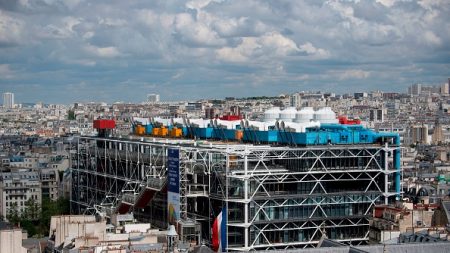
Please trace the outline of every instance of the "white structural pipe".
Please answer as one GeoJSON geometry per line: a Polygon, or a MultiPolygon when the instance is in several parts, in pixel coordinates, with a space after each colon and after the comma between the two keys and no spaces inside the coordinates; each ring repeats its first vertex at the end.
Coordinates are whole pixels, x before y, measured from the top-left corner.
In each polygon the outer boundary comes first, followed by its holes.
{"type": "Polygon", "coordinates": [[[228,120],[213,119],[215,120],[211,120],[211,121],[215,127],[220,127],[228,129],[236,129],[236,127],[240,125],[241,121],[240,120],[226,121],[228,120]]]}
{"type": "Polygon", "coordinates": [[[187,123],[188,125],[197,127],[204,128],[208,127],[209,123],[210,125],[210,120],[198,119],[187,119],[187,123]]]}
{"type": "Polygon", "coordinates": [[[270,129],[268,128],[274,128],[276,125],[276,121],[266,122],[256,121],[242,120],[241,123],[241,127],[244,128],[249,128],[261,131],[266,131],[270,129]]]}
{"type": "Polygon", "coordinates": [[[293,132],[302,133],[306,132],[306,128],[316,127],[320,127],[320,122],[316,121],[306,122],[304,123],[288,122],[281,121],[279,124],[279,128],[285,130],[293,132]]]}
{"type": "Polygon", "coordinates": [[[148,125],[150,123],[150,119],[146,118],[134,117],[132,118],[133,122],[137,122],[143,125],[148,125]]]}

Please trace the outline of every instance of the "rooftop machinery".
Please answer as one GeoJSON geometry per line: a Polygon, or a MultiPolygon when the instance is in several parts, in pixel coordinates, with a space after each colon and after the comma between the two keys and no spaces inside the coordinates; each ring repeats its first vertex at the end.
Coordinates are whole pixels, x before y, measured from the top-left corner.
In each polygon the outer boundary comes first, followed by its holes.
{"type": "Polygon", "coordinates": [[[141,136],[170,137],[200,139],[211,139],[225,141],[231,141],[243,143],[288,145],[295,146],[318,145],[326,145],[330,144],[337,145],[345,144],[372,143],[381,141],[390,134],[383,134],[372,131],[361,126],[359,120],[349,120],[345,117],[340,117],[336,120],[336,115],[330,108],[326,107],[315,111],[311,108],[307,107],[299,111],[294,108],[288,108],[281,111],[277,107],[269,109],[265,112],[263,121],[235,120],[227,120],[215,119],[211,120],[180,118],[167,119],[155,118],[150,120],[138,118],[133,120],[137,123],[133,130],[134,134],[141,136]]]}

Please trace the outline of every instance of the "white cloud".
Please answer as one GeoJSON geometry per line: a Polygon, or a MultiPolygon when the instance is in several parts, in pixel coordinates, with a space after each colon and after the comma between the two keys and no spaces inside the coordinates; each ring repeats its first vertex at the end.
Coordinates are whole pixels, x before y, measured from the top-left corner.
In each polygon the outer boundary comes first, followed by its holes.
{"type": "Polygon", "coordinates": [[[446,0],[421,0],[417,3],[423,8],[429,10],[431,10],[436,7],[439,8],[439,7],[444,5],[449,2],[446,0]]]}
{"type": "Polygon", "coordinates": [[[242,62],[255,60],[258,58],[283,58],[287,56],[292,56],[303,53],[309,56],[326,57],[330,54],[326,50],[322,49],[316,48],[309,42],[304,44],[299,47],[292,39],[288,38],[277,32],[270,32],[272,33],[267,33],[260,37],[244,37],[239,45],[233,48],[229,47],[224,47],[216,51],[217,57],[222,60],[233,62],[242,62]]]}
{"type": "MultiPolygon", "coordinates": [[[[248,60],[248,56],[245,56],[245,51],[243,48],[247,47],[248,49],[249,44],[250,43],[242,43],[238,48],[234,48],[226,47],[219,49],[215,52],[217,53],[217,57],[222,60],[232,62],[244,62],[248,60]]],[[[251,47],[249,49],[253,51],[254,47],[251,47]]],[[[244,38],[244,41],[246,41],[246,38],[244,38]]]]}
{"type": "Polygon", "coordinates": [[[266,34],[258,39],[258,43],[264,47],[270,50],[274,50],[276,56],[285,56],[291,53],[292,53],[300,51],[295,42],[292,40],[278,33],[274,32],[266,34]]]}
{"type": "Polygon", "coordinates": [[[172,78],[170,79],[175,79],[173,80],[180,79],[185,73],[185,71],[179,71],[170,77],[172,78]]]}
{"type": "Polygon", "coordinates": [[[377,0],[375,1],[383,5],[388,7],[392,7],[396,2],[396,0],[377,0]]]}
{"type": "Polygon", "coordinates": [[[81,24],[83,21],[83,19],[79,18],[72,17],[68,16],[70,17],[65,17],[58,23],[60,24],[50,24],[44,27],[40,34],[38,34],[38,36],[46,38],[55,39],[67,39],[72,37],[76,35],[76,31],[74,29],[75,26],[81,24]]]}
{"type": "Polygon", "coordinates": [[[442,42],[440,38],[435,34],[431,31],[425,31],[425,33],[423,35],[424,42],[429,45],[434,46],[438,46],[442,44],[442,42]]]}
{"type": "Polygon", "coordinates": [[[111,26],[123,26],[127,24],[127,21],[123,19],[104,18],[100,18],[99,17],[98,22],[100,25],[111,26]]]}
{"type": "Polygon", "coordinates": [[[84,47],[85,51],[98,57],[105,58],[112,58],[122,55],[116,47],[97,47],[92,45],[88,45],[84,47]]]}
{"type": "Polygon", "coordinates": [[[87,31],[89,32],[84,33],[82,37],[83,39],[87,40],[91,38],[95,35],[95,32],[91,31],[87,31]]]}
{"type": "Polygon", "coordinates": [[[76,7],[81,3],[85,1],[83,0],[64,0],[64,4],[70,9],[72,9],[76,7]]]}
{"type": "Polygon", "coordinates": [[[15,45],[21,43],[22,41],[24,26],[24,22],[18,19],[9,16],[4,12],[0,9],[0,45],[15,45]]]}
{"type": "Polygon", "coordinates": [[[322,59],[327,58],[330,56],[330,52],[324,49],[314,47],[310,42],[307,42],[299,47],[300,51],[307,53],[308,55],[312,55],[314,58],[318,59],[322,59]]]}
{"type": "Polygon", "coordinates": [[[351,69],[349,70],[332,70],[327,72],[330,76],[336,78],[340,80],[357,79],[365,79],[369,77],[371,72],[358,69],[351,69]]]}
{"type": "Polygon", "coordinates": [[[176,15],[174,23],[176,33],[180,35],[181,39],[189,45],[196,47],[211,46],[218,46],[225,45],[226,41],[223,39],[205,23],[195,21],[190,14],[186,13],[176,15]]]}
{"type": "MultiPolygon", "coordinates": [[[[289,84],[302,83],[304,90],[309,85],[332,81],[344,89],[363,80],[365,85],[380,85],[383,80],[396,79],[400,84],[411,83],[409,79],[430,81],[440,78],[450,65],[445,56],[449,54],[450,36],[450,0],[385,0],[369,1],[345,0],[320,2],[314,1],[264,1],[260,0],[238,1],[192,0],[153,1],[143,0],[128,1],[90,0],[30,0],[0,1],[0,64],[14,62],[14,65],[1,66],[4,75],[0,85],[8,85],[4,77],[14,75],[13,69],[28,70],[29,74],[20,75],[22,80],[27,81],[24,76],[34,76],[37,65],[41,69],[58,67],[58,77],[40,74],[38,79],[42,84],[61,83],[79,83],[82,74],[77,75],[79,66],[93,66],[91,75],[93,79],[113,83],[132,78],[137,82],[148,83],[148,79],[163,84],[170,80],[174,90],[183,95],[188,93],[183,85],[203,85],[221,82],[224,88],[234,82],[246,84],[257,80],[263,89],[269,92],[279,83],[289,84]],[[395,67],[403,66],[405,62],[415,62],[421,71],[402,71],[395,67]],[[341,63],[354,69],[328,71],[332,65],[341,63]],[[104,77],[104,63],[113,73],[109,77],[104,77]],[[125,71],[123,66],[134,66],[125,71]]],[[[219,97],[227,92],[217,88],[217,94],[210,95],[219,97]]],[[[95,83],[91,80],[85,80],[90,84],[95,83]]]]}
{"type": "Polygon", "coordinates": [[[240,17],[238,18],[216,18],[212,23],[212,25],[219,35],[223,37],[235,37],[256,36],[261,35],[266,32],[268,28],[263,22],[256,20],[252,20],[248,17],[240,17]]]}
{"type": "Polygon", "coordinates": [[[194,0],[187,2],[186,5],[187,8],[199,10],[205,7],[210,4],[211,1],[212,3],[212,0],[194,0]]]}

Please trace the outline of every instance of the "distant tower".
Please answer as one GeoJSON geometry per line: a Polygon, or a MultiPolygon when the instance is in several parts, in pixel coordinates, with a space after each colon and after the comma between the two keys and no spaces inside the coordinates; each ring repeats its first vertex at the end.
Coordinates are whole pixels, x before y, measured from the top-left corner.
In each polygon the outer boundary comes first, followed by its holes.
{"type": "Polygon", "coordinates": [[[418,83],[417,83],[415,84],[414,84],[410,87],[409,92],[412,95],[420,95],[422,91],[422,85],[418,83]]]}
{"type": "Polygon", "coordinates": [[[160,95],[158,94],[147,94],[147,101],[151,103],[156,103],[160,101],[160,95]]]}
{"type": "Polygon", "coordinates": [[[428,135],[428,126],[424,124],[420,125],[415,125],[411,127],[411,131],[412,143],[429,144],[428,135]]]}
{"type": "Polygon", "coordinates": [[[231,115],[240,115],[240,107],[238,106],[231,106],[230,109],[231,115]]]}
{"type": "Polygon", "coordinates": [[[6,108],[13,108],[14,106],[14,93],[6,92],[7,93],[3,93],[3,107],[6,108]]]}
{"type": "Polygon", "coordinates": [[[300,108],[301,106],[301,95],[299,93],[295,93],[289,96],[290,107],[291,106],[292,107],[300,108]]]}
{"type": "Polygon", "coordinates": [[[449,82],[447,83],[442,84],[440,90],[441,94],[449,94],[450,79],[449,77],[449,82]]]}
{"type": "Polygon", "coordinates": [[[205,108],[205,119],[214,119],[215,117],[215,108],[209,107],[207,108],[205,108]]]}
{"type": "Polygon", "coordinates": [[[444,84],[445,88],[447,93],[445,94],[450,94],[450,78],[448,78],[448,83],[444,84]]]}
{"type": "Polygon", "coordinates": [[[434,129],[432,137],[432,143],[435,144],[439,144],[444,141],[444,137],[442,125],[441,126],[440,120],[443,116],[443,108],[442,101],[440,101],[439,104],[439,109],[437,113],[435,118],[435,122],[434,129]]]}
{"type": "Polygon", "coordinates": [[[369,114],[369,118],[371,122],[384,122],[385,110],[383,108],[379,109],[380,108],[373,108],[375,109],[370,109],[369,114]]]}

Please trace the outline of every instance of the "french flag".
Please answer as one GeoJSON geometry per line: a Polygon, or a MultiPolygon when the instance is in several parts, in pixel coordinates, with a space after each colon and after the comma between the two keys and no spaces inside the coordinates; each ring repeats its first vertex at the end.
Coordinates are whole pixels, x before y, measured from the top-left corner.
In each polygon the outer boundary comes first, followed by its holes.
{"type": "Polygon", "coordinates": [[[226,226],[227,224],[227,216],[226,207],[223,207],[221,212],[219,214],[214,221],[212,231],[212,249],[217,252],[226,252],[227,242],[226,226]]]}

